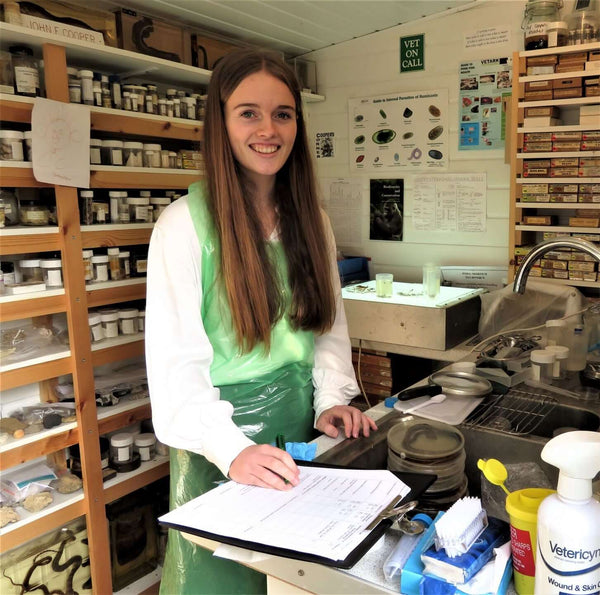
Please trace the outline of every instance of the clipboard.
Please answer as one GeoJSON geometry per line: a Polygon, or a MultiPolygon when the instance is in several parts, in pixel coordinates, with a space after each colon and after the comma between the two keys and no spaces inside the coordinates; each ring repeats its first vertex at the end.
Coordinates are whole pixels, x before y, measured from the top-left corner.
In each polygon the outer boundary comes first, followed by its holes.
{"type": "MultiPolygon", "coordinates": [[[[222,543],[271,555],[314,563],[344,569],[348,569],[355,565],[365,554],[381,537],[387,528],[392,525],[393,519],[383,518],[361,543],[342,560],[335,560],[317,555],[240,539],[222,535],[187,526],[159,520],[160,524],[169,528],[222,543]]],[[[408,494],[395,504],[399,504],[417,499],[436,479],[437,475],[390,471],[411,488],[408,494]]],[[[335,465],[303,461],[296,461],[299,466],[346,469],[350,468],[335,465]]]]}

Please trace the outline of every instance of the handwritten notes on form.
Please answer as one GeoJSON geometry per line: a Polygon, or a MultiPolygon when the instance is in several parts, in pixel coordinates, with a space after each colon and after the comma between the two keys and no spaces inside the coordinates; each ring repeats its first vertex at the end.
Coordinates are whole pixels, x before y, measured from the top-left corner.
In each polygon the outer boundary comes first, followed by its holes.
{"type": "Polygon", "coordinates": [[[229,481],[161,517],[159,521],[184,531],[188,528],[214,534],[216,539],[221,536],[253,543],[321,556],[333,560],[343,560],[371,533],[366,528],[390,503],[395,497],[397,502],[410,491],[409,487],[389,471],[376,471],[311,467],[300,466],[300,484],[288,492],[240,484],[229,481]]]}

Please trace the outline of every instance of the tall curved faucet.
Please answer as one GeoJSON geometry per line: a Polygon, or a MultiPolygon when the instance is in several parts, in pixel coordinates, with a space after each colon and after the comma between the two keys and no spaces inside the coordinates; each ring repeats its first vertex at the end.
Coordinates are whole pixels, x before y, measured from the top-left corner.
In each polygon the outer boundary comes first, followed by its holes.
{"type": "Polygon", "coordinates": [[[535,246],[527,255],[519,267],[515,276],[513,288],[513,292],[523,294],[525,291],[526,285],[530,270],[536,260],[548,252],[555,249],[562,248],[571,248],[586,253],[590,255],[600,262],[600,247],[591,242],[577,238],[566,238],[549,239],[541,242],[535,246]]]}

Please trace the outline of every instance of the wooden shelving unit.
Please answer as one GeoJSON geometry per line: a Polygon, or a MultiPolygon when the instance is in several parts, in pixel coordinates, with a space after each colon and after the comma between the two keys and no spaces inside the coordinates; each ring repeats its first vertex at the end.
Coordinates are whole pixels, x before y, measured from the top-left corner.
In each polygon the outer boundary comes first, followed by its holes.
{"type": "MultiPolygon", "coordinates": [[[[533,152],[524,150],[524,136],[531,133],[600,132],[600,122],[593,124],[580,124],[578,111],[581,106],[600,104],[600,96],[589,96],[563,99],[525,100],[525,87],[528,83],[597,76],[597,72],[587,70],[535,75],[527,75],[527,58],[553,55],[562,56],[566,54],[584,52],[600,49],[600,43],[596,43],[515,53],[513,59],[513,100],[511,106],[511,134],[513,150],[511,156],[511,208],[509,226],[509,278],[514,277],[517,258],[515,254],[516,247],[540,242],[544,232],[588,234],[600,236],[600,227],[576,227],[563,224],[566,217],[576,215],[576,211],[589,212],[600,210],[600,203],[576,202],[545,202],[523,201],[523,189],[532,184],[599,184],[599,177],[524,177],[524,167],[527,160],[565,158],[600,158],[600,150],[555,151],[533,152]],[[565,114],[562,124],[547,126],[525,124],[525,108],[555,106],[565,114]],[[537,225],[525,224],[525,215],[554,215],[559,221],[552,225],[537,225]]],[[[536,277],[536,280],[582,288],[600,289],[600,278],[596,281],[585,281],[573,279],[543,278],[536,277]]]]}

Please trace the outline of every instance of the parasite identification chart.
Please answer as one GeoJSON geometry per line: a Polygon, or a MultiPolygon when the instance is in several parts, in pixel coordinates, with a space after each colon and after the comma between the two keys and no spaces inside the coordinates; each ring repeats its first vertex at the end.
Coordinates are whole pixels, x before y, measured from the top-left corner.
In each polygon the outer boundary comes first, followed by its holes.
{"type": "Polygon", "coordinates": [[[350,168],[355,171],[365,170],[374,171],[399,171],[446,170],[448,166],[448,91],[444,90],[418,91],[364,98],[354,98],[349,100],[349,144],[350,168]]]}

